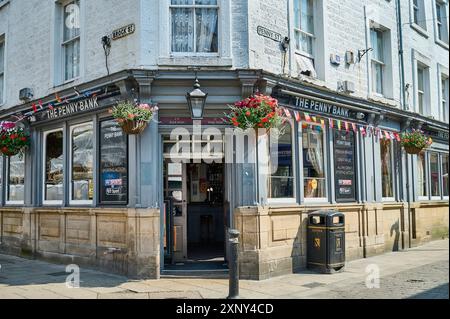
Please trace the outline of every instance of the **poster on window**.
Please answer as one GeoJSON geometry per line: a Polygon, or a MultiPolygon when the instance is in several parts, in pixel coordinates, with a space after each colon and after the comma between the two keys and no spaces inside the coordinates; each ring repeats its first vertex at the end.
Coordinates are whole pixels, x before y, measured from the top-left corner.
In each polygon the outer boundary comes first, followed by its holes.
{"type": "Polygon", "coordinates": [[[347,202],[356,201],[356,180],[355,151],[355,136],[353,132],[334,131],[334,153],[335,175],[336,202],[347,202]]]}
{"type": "Polygon", "coordinates": [[[100,202],[107,204],[126,204],[128,200],[128,173],[127,150],[127,136],[120,127],[114,120],[101,121],[100,136],[100,202]]]}

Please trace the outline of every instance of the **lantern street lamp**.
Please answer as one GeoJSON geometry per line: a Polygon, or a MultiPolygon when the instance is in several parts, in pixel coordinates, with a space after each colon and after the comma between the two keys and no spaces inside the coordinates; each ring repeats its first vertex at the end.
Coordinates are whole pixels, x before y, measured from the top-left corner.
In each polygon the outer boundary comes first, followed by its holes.
{"type": "Polygon", "coordinates": [[[193,120],[198,120],[203,119],[203,113],[206,102],[206,101],[208,94],[201,91],[200,87],[201,87],[199,83],[198,78],[195,79],[194,89],[191,93],[187,93],[186,97],[190,111],[191,111],[191,116],[193,120]]]}

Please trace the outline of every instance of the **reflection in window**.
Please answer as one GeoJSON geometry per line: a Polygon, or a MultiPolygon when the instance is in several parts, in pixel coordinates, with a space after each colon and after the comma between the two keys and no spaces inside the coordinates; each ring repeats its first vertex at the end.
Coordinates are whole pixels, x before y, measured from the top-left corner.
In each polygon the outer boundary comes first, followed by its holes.
{"type": "Polygon", "coordinates": [[[418,196],[427,196],[428,192],[427,193],[426,170],[426,161],[425,152],[422,152],[418,154],[417,161],[417,174],[418,178],[417,189],[418,196]]]}
{"type": "Polygon", "coordinates": [[[118,123],[114,120],[109,120],[101,122],[100,133],[100,203],[125,204],[128,200],[128,168],[127,145],[127,135],[123,132],[118,123]]]}
{"type": "Polygon", "coordinates": [[[440,196],[439,184],[440,184],[439,172],[438,153],[430,153],[430,164],[431,184],[431,196],[440,196]]]}
{"type": "Polygon", "coordinates": [[[8,182],[7,192],[7,196],[6,200],[10,202],[24,202],[24,187],[25,165],[24,155],[18,155],[9,157],[7,170],[8,168],[7,184],[8,182]]]}
{"type": "Polygon", "coordinates": [[[449,170],[449,155],[443,154],[441,158],[442,160],[442,184],[443,196],[449,196],[449,178],[448,174],[449,170]]]}
{"type": "Polygon", "coordinates": [[[390,140],[380,140],[381,154],[381,162],[382,184],[382,198],[393,198],[394,196],[393,170],[392,149],[392,145],[390,140]]]}
{"type": "Polygon", "coordinates": [[[63,199],[63,130],[58,131],[45,134],[45,172],[44,201],[62,201],[63,199]]]}
{"type": "Polygon", "coordinates": [[[291,126],[288,122],[281,131],[281,134],[278,139],[278,147],[271,145],[270,150],[270,167],[272,173],[268,180],[268,191],[269,189],[268,198],[294,198],[294,181],[293,158],[292,133],[291,126]]]}
{"type": "Polygon", "coordinates": [[[72,185],[71,200],[82,201],[91,201],[93,198],[93,125],[90,123],[72,128],[72,132],[71,136],[72,140],[72,166],[71,164],[72,172],[72,185]]]}
{"type": "Polygon", "coordinates": [[[325,177],[324,154],[324,134],[322,129],[320,126],[303,123],[302,126],[303,174],[303,178],[304,198],[326,198],[326,182],[325,177]]]}

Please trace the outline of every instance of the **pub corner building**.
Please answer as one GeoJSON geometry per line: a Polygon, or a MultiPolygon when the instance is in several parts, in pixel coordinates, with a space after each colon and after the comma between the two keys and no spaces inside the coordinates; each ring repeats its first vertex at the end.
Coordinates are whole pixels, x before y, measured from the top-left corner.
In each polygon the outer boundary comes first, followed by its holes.
{"type": "MultiPolygon", "coordinates": [[[[345,251],[347,261],[415,246],[427,241],[448,236],[448,124],[381,104],[340,94],[309,84],[258,70],[170,71],[127,70],[1,111],[0,121],[18,120],[31,134],[31,144],[22,156],[3,157],[1,163],[0,252],[91,267],[136,278],[158,278],[163,273],[207,260],[214,267],[225,267],[227,258],[227,228],[240,230],[240,278],[260,280],[306,268],[307,213],[319,210],[335,210],[345,214],[345,251]],[[179,162],[169,155],[172,149],[199,144],[203,150],[233,142],[224,133],[227,127],[222,120],[228,106],[255,92],[272,95],[285,110],[288,118],[275,155],[279,164],[276,172],[264,175],[258,164],[223,162],[224,151],[212,162],[192,150],[179,162]],[[126,135],[108,111],[116,102],[130,99],[159,104],[159,110],[146,129],[139,135],[126,135]],[[407,155],[398,142],[398,134],[410,128],[420,128],[434,139],[432,147],[417,155],[407,155]],[[191,114],[185,92],[190,92],[195,76],[199,79],[203,91],[208,94],[203,114],[191,114]],[[201,132],[194,132],[193,115],[201,118],[201,132]],[[175,133],[177,128],[189,131],[188,140],[175,133]],[[222,135],[208,135],[208,128],[217,128],[222,135]]],[[[246,145],[245,156],[255,156],[269,151],[258,136],[246,145]]]]}

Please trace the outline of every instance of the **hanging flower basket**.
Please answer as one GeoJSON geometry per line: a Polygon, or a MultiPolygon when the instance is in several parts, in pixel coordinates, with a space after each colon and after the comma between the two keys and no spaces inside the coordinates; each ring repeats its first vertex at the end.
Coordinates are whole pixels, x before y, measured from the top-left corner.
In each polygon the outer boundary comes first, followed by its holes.
{"type": "Polygon", "coordinates": [[[266,129],[267,134],[271,128],[279,128],[283,122],[282,111],[278,106],[278,101],[271,97],[260,94],[256,94],[244,100],[236,102],[234,105],[229,106],[230,112],[225,115],[225,122],[237,128],[240,128],[244,130],[251,129],[266,129]]]}
{"type": "Polygon", "coordinates": [[[401,144],[405,150],[409,154],[419,154],[423,150],[431,146],[432,142],[432,138],[425,135],[423,131],[413,129],[412,131],[401,134],[401,144]]]}
{"type": "Polygon", "coordinates": [[[5,156],[15,156],[23,153],[30,143],[30,139],[29,134],[25,132],[24,128],[18,127],[14,122],[2,122],[0,125],[0,152],[5,156]]]}
{"type": "Polygon", "coordinates": [[[140,134],[144,131],[148,124],[153,118],[154,112],[158,110],[158,106],[152,106],[148,104],[142,104],[126,102],[122,102],[117,105],[110,110],[110,114],[114,117],[121,127],[123,131],[127,134],[133,135],[140,134]]]}

